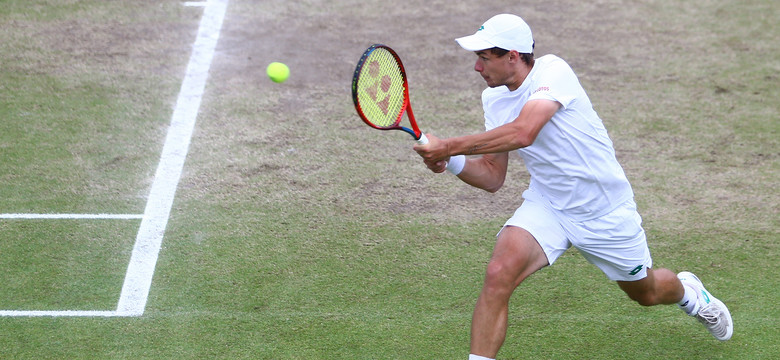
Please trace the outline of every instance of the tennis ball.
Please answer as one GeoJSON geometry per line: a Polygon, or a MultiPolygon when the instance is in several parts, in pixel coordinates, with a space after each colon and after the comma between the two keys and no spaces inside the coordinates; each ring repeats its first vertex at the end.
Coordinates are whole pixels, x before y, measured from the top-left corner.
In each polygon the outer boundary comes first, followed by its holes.
{"type": "Polygon", "coordinates": [[[288,66],[282,63],[278,62],[273,62],[268,65],[266,70],[267,74],[271,80],[277,83],[281,83],[287,80],[289,76],[290,72],[288,66]]]}

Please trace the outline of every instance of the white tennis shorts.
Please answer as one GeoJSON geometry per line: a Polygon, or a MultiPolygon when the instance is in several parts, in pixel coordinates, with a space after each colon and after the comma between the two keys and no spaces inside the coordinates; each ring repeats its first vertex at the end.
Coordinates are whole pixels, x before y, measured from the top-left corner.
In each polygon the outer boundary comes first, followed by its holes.
{"type": "Polygon", "coordinates": [[[611,281],[636,281],[646,277],[647,269],[652,267],[652,259],[647,245],[645,233],[641,225],[642,220],[636,209],[636,205],[633,199],[628,200],[606,215],[587,221],[572,221],[559,211],[552,209],[548,201],[534,190],[528,189],[523,194],[524,202],[504,225],[520,227],[531,233],[544,251],[551,266],[567,249],[573,246],[590,262],[602,270],[611,281]]]}

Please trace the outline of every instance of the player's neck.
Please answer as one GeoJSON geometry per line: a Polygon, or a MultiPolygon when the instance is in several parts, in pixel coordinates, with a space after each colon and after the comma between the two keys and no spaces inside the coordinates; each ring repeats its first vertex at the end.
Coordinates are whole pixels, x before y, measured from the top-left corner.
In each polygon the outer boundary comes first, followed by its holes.
{"type": "Polygon", "coordinates": [[[507,88],[511,91],[514,91],[521,87],[523,83],[530,73],[536,61],[532,60],[530,64],[526,64],[522,61],[518,66],[518,70],[515,77],[515,80],[509,84],[507,84],[507,88]]]}

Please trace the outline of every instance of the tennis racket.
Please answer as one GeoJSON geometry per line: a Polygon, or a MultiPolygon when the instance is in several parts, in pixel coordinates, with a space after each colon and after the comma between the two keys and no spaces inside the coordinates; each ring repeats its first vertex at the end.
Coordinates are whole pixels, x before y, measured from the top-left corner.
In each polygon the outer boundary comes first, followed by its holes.
{"type": "Polygon", "coordinates": [[[420,145],[428,144],[428,138],[420,131],[414,117],[410,103],[407,79],[403,65],[398,55],[390,47],[380,44],[374,44],[365,51],[359,61],[355,70],[352,83],[352,92],[354,104],[358,114],[365,123],[374,128],[382,130],[401,130],[410,134],[420,145]],[[404,112],[407,113],[411,128],[405,127],[400,125],[404,112]]]}

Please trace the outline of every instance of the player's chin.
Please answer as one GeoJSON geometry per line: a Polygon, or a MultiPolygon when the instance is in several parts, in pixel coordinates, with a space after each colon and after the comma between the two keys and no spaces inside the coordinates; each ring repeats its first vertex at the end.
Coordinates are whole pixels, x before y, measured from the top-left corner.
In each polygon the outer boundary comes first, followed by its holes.
{"type": "Polygon", "coordinates": [[[487,86],[493,88],[498,86],[501,84],[498,84],[491,79],[491,78],[483,76],[483,80],[485,81],[487,86]]]}

